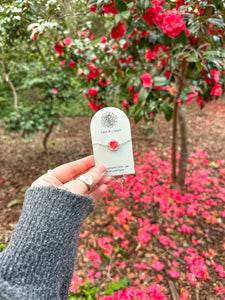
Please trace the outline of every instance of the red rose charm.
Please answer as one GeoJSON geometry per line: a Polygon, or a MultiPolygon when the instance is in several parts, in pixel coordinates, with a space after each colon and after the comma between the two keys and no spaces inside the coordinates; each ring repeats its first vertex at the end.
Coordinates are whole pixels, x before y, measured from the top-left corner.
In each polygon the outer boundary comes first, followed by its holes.
{"type": "Polygon", "coordinates": [[[117,150],[119,145],[119,143],[117,141],[113,140],[114,141],[110,141],[108,144],[109,149],[113,151],[117,150]]]}

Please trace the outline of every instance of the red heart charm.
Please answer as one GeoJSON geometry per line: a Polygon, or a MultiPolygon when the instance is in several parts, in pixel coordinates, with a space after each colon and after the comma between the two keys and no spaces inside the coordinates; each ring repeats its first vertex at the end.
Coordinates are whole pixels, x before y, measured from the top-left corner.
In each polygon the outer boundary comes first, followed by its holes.
{"type": "Polygon", "coordinates": [[[118,142],[114,140],[115,141],[110,141],[108,144],[110,150],[114,151],[118,149],[119,142],[118,144],[118,142]]]}

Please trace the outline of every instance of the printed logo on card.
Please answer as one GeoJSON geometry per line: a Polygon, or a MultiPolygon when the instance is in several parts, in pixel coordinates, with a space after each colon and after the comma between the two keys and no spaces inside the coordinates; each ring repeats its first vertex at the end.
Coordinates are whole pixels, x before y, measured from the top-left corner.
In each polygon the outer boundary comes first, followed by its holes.
{"type": "Polygon", "coordinates": [[[112,128],[117,125],[117,122],[118,118],[116,114],[112,112],[108,112],[104,113],[101,117],[101,121],[100,121],[103,127],[108,128],[112,128]]]}

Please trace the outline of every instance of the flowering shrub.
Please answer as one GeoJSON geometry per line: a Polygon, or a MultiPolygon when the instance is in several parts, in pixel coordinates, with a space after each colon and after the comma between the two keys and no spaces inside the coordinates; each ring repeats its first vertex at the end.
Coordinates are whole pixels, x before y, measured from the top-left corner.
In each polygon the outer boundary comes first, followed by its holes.
{"type": "Polygon", "coordinates": [[[158,112],[163,112],[169,121],[172,117],[175,103],[191,103],[195,98],[200,107],[222,94],[224,85],[224,75],[223,70],[225,53],[224,46],[224,35],[221,29],[224,25],[224,6],[217,1],[213,7],[209,6],[207,0],[200,3],[193,1],[176,1],[168,3],[164,1],[125,1],[121,0],[103,1],[90,0],[89,5],[91,12],[104,16],[106,26],[109,30],[109,34],[94,42],[90,40],[91,28],[79,35],[79,44],[77,39],[67,45],[69,49],[64,49],[65,43],[57,44],[57,53],[61,56],[63,51],[68,60],[74,59],[77,64],[77,70],[87,87],[84,92],[92,109],[97,110],[103,106],[109,104],[109,100],[115,100],[119,97],[124,109],[128,110],[134,106],[135,120],[139,121],[142,117],[147,121],[153,121],[158,112]],[[187,80],[187,84],[180,86],[180,79],[187,80]],[[185,64],[185,69],[181,75],[182,64],[185,64]],[[89,93],[94,89],[96,93],[89,93]]]}

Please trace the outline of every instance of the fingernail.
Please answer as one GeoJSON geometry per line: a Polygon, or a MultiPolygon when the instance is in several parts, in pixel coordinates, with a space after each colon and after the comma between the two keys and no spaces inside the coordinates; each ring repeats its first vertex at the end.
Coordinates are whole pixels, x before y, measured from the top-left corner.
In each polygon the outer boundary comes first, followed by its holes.
{"type": "Polygon", "coordinates": [[[96,169],[96,171],[102,175],[103,174],[106,172],[106,167],[102,164],[98,164],[95,169],[96,169]]]}

